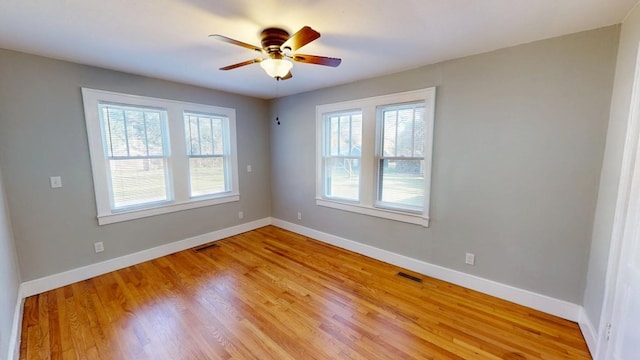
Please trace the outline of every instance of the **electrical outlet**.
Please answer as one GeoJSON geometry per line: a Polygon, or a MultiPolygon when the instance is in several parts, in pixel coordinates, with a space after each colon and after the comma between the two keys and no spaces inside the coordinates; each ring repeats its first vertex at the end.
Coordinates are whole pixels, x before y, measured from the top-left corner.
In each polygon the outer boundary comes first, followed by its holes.
{"type": "Polygon", "coordinates": [[[247,172],[252,172],[252,166],[251,165],[247,165],[247,172]]]}
{"type": "Polygon", "coordinates": [[[302,216],[301,212],[298,212],[297,215],[298,220],[302,220],[302,216]]]}
{"type": "Polygon", "coordinates": [[[238,213],[238,217],[239,219],[243,219],[244,217],[243,211],[239,211],[238,213]]]}
{"type": "Polygon", "coordinates": [[[104,251],[104,247],[103,242],[98,242],[94,243],[94,249],[96,253],[102,252],[104,251]]]}
{"type": "Polygon", "coordinates": [[[471,253],[466,253],[465,262],[466,264],[470,265],[474,265],[475,261],[475,254],[471,253]]]}

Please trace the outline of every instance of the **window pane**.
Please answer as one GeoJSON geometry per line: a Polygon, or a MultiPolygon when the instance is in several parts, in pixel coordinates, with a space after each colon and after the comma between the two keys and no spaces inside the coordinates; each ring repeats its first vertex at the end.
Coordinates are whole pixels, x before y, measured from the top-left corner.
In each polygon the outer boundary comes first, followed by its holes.
{"type": "Polygon", "coordinates": [[[334,158],[328,158],[325,163],[325,195],[328,197],[334,197],[357,201],[359,198],[360,164],[358,159],[334,158]]]}
{"type": "Polygon", "coordinates": [[[338,148],[339,128],[339,117],[335,116],[332,116],[329,121],[330,121],[329,135],[329,140],[328,144],[329,148],[328,151],[328,155],[333,156],[338,155],[338,151],[339,147],[338,148]]]}
{"type": "Polygon", "coordinates": [[[185,114],[185,131],[186,139],[187,155],[200,155],[200,148],[199,131],[198,120],[197,116],[189,115],[185,114]]]}
{"type": "Polygon", "coordinates": [[[352,115],[351,120],[351,135],[352,133],[351,142],[351,146],[350,150],[349,155],[354,156],[360,156],[362,147],[362,113],[352,115]]]}
{"type": "Polygon", "coordinates": [[[191,197],[198,196],[209,195],[227,191],[225,183],[225,177],[224,158],[220,157],[207,157],[203,158],[189,158],[190,183],[191,197]]]}
{"type": "Polygon", "coordinates": [[[213,155],[226,155],[225,146],[226,142],[224,136],[223,125],[223,121],[228,119],[216,118],[218,119],[212,119],[212,127],[213,155]]]}
{"type": "Polygon", "coordinates": [[[127,145],[127,141],[125,127],[124,112],[123,110],[105,106],[101,108],[101,114],[106,152],[107,156],[128,156],[127,145]]]}
{"type": "Polygon", "coordinates": [[[166,181],[166,168],[164,159],[127,159],[125,160],[110,160],[111,180],[114,207],[118,208],[168,200],[166,181]]]}
{"type": "Polygon", "coordinates": [[[227,142],[230,141],[224,137],[229,135],[225,128],[228,124],[229,119],[225,116],[189,113],[184,113],[187,147],[187,155],[190,156],[189,161],[190,196],[192,197],[216,194],[229,191],[229,182],[226,164],[228,157],[227,142]]]}
{"type": "Polygon", "coordinates": [[[383,133],[382,144],[382,157],[422,157],[424,153],[424,106],[419,104],[403,105],[385,107],[382,111],[383,133]]]}
{"type": "Polygon", "coordinates": [[[413,123],[414,113],[413,109],[403,109],[398,111],[397,140],[397,145],[396,143],[397,151],[396,156],[413,157],[413,123]]]}
{"type": "Polygon", "coordinates": [[[362,132],[362,116],[361,112],[354,112],[328,116],[325,120],[325,156],[360,156],[361,152],[362,132]]]}
{"type": "Polygon", "coordinates": [[[163,117],[162,112],[151,109],[129,107],[113,105],[100,105],[100,111],[105,151],[106,157],[133,157],[164,156],[163,117]]]}
{"type": "Polygon", "coordinates": [[[424,157],[425,130],[424,125],[425,127],[424,118],[424,106],[416,109],[415,117],[414,130],[414,152],[413,157],[424,157]]]}
{"type": "Polygon", "coordinates": [[[351,127],[350,116],[340,116],[339,136],[339,140],[338,145],[339,149],[338,153],[341,155],[347,156],[350,154],[351,142],[351,127]]]}
{"type": "Polygon", "coordinates": [[[185,130],[187,153],[188,156],[197,155],[211,156],[216,155],[226,155],[225,126],[228,126],[228,118],[223,116],[213,115],[184,113],[185,125],[185,130]]]}
{"type": "Polygon", "coordinates": [[[148,113],[146,118],[147,138],[147,143],[149,151],[149,156],[164,156],[163,146],[163,142],[162,127],[160,113],[148,113]]]}
{"type": "Polygon", "coordinates": [[[212,133],[211,118],[199,117],[198,120],[199,125],[200,145],[200,155],[213,155],[213,138],[212,133]]]}
{"type": "Polygon", "coordinates": [[[129,149],[129,156],[147,156],[146,135],[144,116],[142,111],[134,110],[127,110],[125,112],[127,128],[127,134],[129,149]]]}
{"type": "Polygon", "coordinates": [[[414,208],[417,210],[422,209],[424,202],[424,161],[420,160],[390,160],[384,159],[380,161],[380,171],[379,200],[386,203],[395,204],[405,207],[414,208]]]}
{"type": "Polygon", "coordinates": [[[397,126],[397,111],[384,111],[383,120],[383,155],[392,157],[396,156],[396,148],[397,126]]]}

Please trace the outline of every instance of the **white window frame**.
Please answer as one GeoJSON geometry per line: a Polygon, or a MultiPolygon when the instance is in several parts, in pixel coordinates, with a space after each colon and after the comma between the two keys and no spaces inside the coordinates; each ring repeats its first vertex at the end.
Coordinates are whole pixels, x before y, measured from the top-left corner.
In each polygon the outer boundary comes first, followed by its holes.
{"type": "MultiPolygon", "coordinates": [[[[161,156],[139,155],[131,155],[131,150],[129,142],[127,140],[126,149],[127,155],[117,154],[108,155],[110,148],[107,139],[109,134],[102,134],[103,148],[105,159],[105,169],[109,186],[109,195],[110,205],[113,211],[121,211],[129,209],[141,207],[149,207],[149,204],[165,204],[174,196],[169,193],[171,188],[168,184],[170,180],[169,175],[169,164],[168,160],[170,156],[167,115],[164,109],[108,103],[101,103],[102,106],[119,108],[119,110],[124,111],[130,110],[143,112],[154,111],[159,113],[160,117],[160,125],[162,129],[162,135],[163,153],[161,156]],[[139,160],[142,159],[162,159],[165,184],[165,191],[166,199],[160,199],[140,204],[135,204],[119,206],[115,206],[115,199],[114,199],[111,169],[109,165],[110,161],[131,160],[139,160]]],[[[101,127],[106,126],[102,122],[101,127]]],[[[127,129],[124,134],[128,134],[127,129]]],[[[107,117],[107,123],[110,121],[107,117]]],[[[103,109],[99,108],[99,112],[103,109]]],[[[147,146],[147,153],[149,149],[147,146]]]]}
{"type": "MultiPolygon", "coordinates": [[[[186,150],[187,154],[187,163],[190,159],[201,158],[219,158],[223,160],[224,178],[224,185],[225,189],[229,189],[231,185],[230,180],[232,179],[231,172],[232,167],[230,161],[232,153],[230,146],[230,141],[223,140],[222,153],[216,154],[210,154],[200,155],[189,154],[188,150],[186,150]]],[[[229,119],[225,114],[200,113],[190,112],[183,112],[183,122],[185,116],[204,116],[211,119],[222,118],[222,129],[223,138],[230,139],[229,123],[229,119]]],[[[189,193],[191,198],[202,198],[214,196],[218,193],[194,195],[191,186],[191,180],[189,183],[189,193]]],[[[187,149],[189,148],[189,145],[185,143],[187,149]]],[[[186,134],[186,123],[185,125],[185,136],[186,134]]],[[[189,168],[189,176],[191,172],[189,168]]],[[[185,137],[185,141],[186,143],[186,135],[185,137]]]]}
{"type": "Polygon", "coordinates": [[[240,199],[238,175],[236,137],[236,118],[235,109],[163,99],[111,92],[86,88],[81,88],[82,92],[96,201],[98,224],[102,225],[190,209],[232,202],[240,199]],[[168,193],[172,196],[168,201],[118,210],[112,209],[111,204],[107,157],[104,150],[98,105],[103,103],[164,109],[167,113],[169,147],[168,172],[168,193]],[[226,116],[229,120],[230,172],[230,190],[223,193],[191,198],[189,194],[189,177],[184,120],[184,113],[191,112],[226,116]]]}
{"type": "Polygon", "coordinates": [[[316,205],[403,222],[421,225],[425,227],[429,226],[430,218],[429,214],[430,203],[433,141],[436,87],[432,87],[423,89],[323,105],[316,106],[316,205]],[[424,173],[425,183],[424,204],[421,212],[407,211],[398,208],[392,209],[381,206],[377,200],[377,183],[378,167],[376,163],[377,119],[378,107],[397,104],[424,101],[425,135],[424,155],[425,169],[424,173]],[[342,201],[324,196],[323,152],[324,154],[324,116],[331,113],[362,110],[362,144],[360,176],[360,198],[359,202],[347,201],[342,201]]]}

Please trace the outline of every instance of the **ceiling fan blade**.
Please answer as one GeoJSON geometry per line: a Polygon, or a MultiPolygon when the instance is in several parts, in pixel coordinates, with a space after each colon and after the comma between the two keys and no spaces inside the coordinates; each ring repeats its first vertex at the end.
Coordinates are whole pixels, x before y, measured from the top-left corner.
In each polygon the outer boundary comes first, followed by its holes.
{"type": "Polygon", "coordinates": [[[311,55],[300,54],[296,54],[291,58],[295,61],[305,63],[315,64],[328,66],[335,67],[339,66],[341,62],[341,59],[328,57],[311,55]]]}
{"type": "Polygon", "coordinates": [[[284,51],[284,49],[289,48],[293,52],[320,37],[320,33],[319,33],[308,26],[304,26],[304,27],[294,34],[286,41],[283,44],[280,48],[284,51]]]}
{"type": "Polygon", "coordinates": [[[223,67],[220,68],[220,70],[231,70],[240,67],[252,64],[261,62],[264,59],[260,58],[256,58],[258,59],[254,59],[250,60],[235,64],[230,65],[223,67]]]}
{"type": "Polygon", "coordinates": [[[262,53],[263,49],[259,47],[246,43],[218,34],[213,34],[208,37],[212,37],[224,42],[235,45],[239,46],[262,53]]]}

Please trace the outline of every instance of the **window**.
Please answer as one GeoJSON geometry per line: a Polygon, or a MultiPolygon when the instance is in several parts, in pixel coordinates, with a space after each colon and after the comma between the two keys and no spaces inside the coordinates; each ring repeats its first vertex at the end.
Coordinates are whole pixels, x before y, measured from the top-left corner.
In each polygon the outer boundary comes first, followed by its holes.
{"type": "Polygon", "coordinates": [[[422,211],[424,204],[425,187],[424,160],[425,137],[424,130],[425,125],[424,116],[424,102],[418,103],[379,107],[377,115],[378,123],[378,135],[377,168],[378,177],[377,196],[377,204],[382,207],[412,211],[422,211]]]}
{"type": "Polygon", "coordinates": [[[235,110],[226,108],[129,95],[82,88],[99,224],[106,224],[159,214],[239,200],[237,164],[235,137],[235,110]]]}
{"type": "Polygon", "coordinates": [[[429,202],[435,87],[415,91],[317,106],[317,119],[318,147],[316,204],[384,218],[429,226],[429,202]]]}
{"type": "Polygon", "coordinates": [[[214,116],[205,114],[185,113],[186,150],[189,161],[190,197],[203,196],[230,191],[229,177],[229,168],[230,154],[228,140],[228,118],[224,116],[214,116]]]}
{"type": "Polygon", "coordinates": [[[362,136],[362,115],[360,111],[329,114],[325,115],[324,131],[327,135],[325,139],[323,159],[324,179],[324,193],[326,197],[354,201],[359,201],[360,173],[360,160],[362,136]]]}
{"type": "Polygon", "coordinates": [[[99,106],[104,152],[108,164],[106,170],[110,186],[110,198],[111,208],[115,210],[140,205],[167,201],[169,197],[167,184],[168,170],[167,162],[168,156],[166,112],[161,110],[137,107],[123,106],[112,104],[100,104],[99,106]]]}

